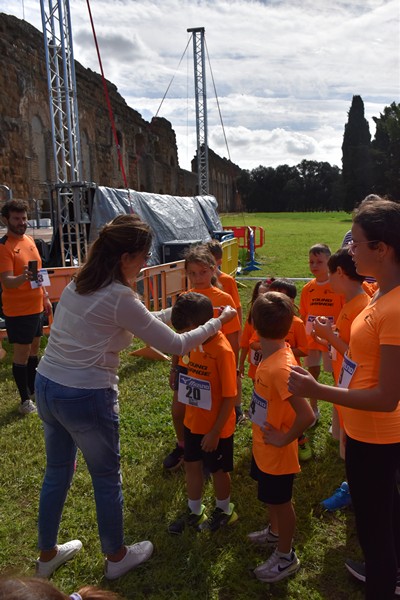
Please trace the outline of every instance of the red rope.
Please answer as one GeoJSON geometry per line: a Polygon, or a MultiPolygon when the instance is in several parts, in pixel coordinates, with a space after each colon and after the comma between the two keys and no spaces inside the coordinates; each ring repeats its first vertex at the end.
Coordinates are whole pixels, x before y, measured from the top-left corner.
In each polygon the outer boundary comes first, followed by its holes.
{"type": "Polygon", "coordinates": [[[128,188],[128,184],[121,153],[112,109],[107,86],[102,64],[100,53],[93,21],[92,16],[89,0],[87,0],[87,4],[96,48],[100,67],[103,85],[105,95],[108,108],[109,116],[113,133],[115,143],[120,167],[124,182],[126,188],[128,188]]]}

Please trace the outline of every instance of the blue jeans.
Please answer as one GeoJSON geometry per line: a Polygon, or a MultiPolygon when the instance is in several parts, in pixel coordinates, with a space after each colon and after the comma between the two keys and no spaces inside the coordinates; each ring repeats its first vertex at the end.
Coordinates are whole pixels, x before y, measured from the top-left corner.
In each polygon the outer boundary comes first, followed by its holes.
{"type": "Polygon", "coordinates": [[[64,505],[74,472],[77,448],[81,450],[91,476],[94,490],[99,534],[103,553],[112,554],[118,551],[123,544],[123,501],[120,468],[119,423],[117,392],[111,389],[82,389],[62,386],[37,373],[35,385],[35,395],[39,417],[43,422],[47,461],[45,474],[40,497],[38,526],[39,532],[39,549],[50,550],[56,546],[58,531],[64,505]]]}

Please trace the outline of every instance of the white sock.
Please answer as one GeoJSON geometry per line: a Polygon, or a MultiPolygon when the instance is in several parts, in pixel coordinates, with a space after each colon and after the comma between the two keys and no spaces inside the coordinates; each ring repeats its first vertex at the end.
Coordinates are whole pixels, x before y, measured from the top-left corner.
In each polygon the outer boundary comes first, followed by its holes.
{"type": "Polygon", "coordinates": [[[227,514],[231,514],[232,511],[230,507],[230,497],[229,495],[226,499],[222,500],[220,500],[216,499],[216,504],[217,508],[220,508],[223,512],[227,514]]]}
{"type": "Polygon", "coordinates": [[[188,499],[188,506],[191,513],[198,515],[200,515],[202,511],[202,500],[201,498],[197,500],[194,500],[188,499]]]}

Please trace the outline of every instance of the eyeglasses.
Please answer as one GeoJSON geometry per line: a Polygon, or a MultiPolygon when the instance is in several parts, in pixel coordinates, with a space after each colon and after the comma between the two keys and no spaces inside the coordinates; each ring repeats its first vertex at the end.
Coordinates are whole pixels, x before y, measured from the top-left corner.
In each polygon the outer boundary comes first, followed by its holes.
{"type": "Polygon", "coordinates": [[[354,250],[358,245],[363,244],[378,243],[382,240],[369,240],[359,241],[357,242],[353,240],[350,240],[347,245],[347,247],[350,253],[354,253],[354,250]]]}

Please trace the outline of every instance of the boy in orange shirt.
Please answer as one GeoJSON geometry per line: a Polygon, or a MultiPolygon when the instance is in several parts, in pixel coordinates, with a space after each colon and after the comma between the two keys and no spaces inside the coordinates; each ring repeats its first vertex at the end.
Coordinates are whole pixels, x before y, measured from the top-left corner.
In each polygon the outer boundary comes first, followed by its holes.
{"type": "MultiPolygon", "coordinates": [[[[298,364],[301,366],[300,358],[304,357],[308,355],[308,341],[304,323],[298,316],[294,315],[291,327],[286,337],[286,341],[290,346],[298,364]]],[[[294,303],[297,293],[297,289],[294,283],[284,278],[272,280],[270,287],[270,291],[276,291],[286,294],[294,303]]],[[[312,458],[312,450],[309,441],[303,433],[298,440],[298,449],[300,461],[305,462],[312,458]]]]}
{"type": "MultiPolygon", "coordinates": [[[[187,525],[198,531],[205,529],[215,531],[223,526],[233,524],[238,517],[230,500],[231,479],[229,474],[233,469],[233,437],[235,426],[235,400],[237,392],[235,355],[224,334],[218,332],[199,347],[179,359],[177,370],[178,400],[185,406],[184,429],[184,460],[188,501],[188,508],[185,514],[169,525],[168,530],[170,534],[181,534],[187,525]],[[216,497],[216,507],[208,520],[202,500],[202,495],[204,482],[203,467],[211,473],[216,497]]],[[[176,330],[181,332],[190,330],[206,322],[213,316],[213,307],[210,299],[201,294],[190,292],[179,297],[172,310],[171,321],[176,330]]]]}
{"type": "MultiPolygon", "coordinates": [[[[304,358],[304,364],[316,380],[318,380],[322,363],[326,372],[332,372],[332,366],[327,346],[319,343],[312,337],[313,322],[317,316],[326,316],[334,325],[344,303],[343,297],[332,290],[330,283],[327,263],[332,253],[326,244],[316,244],[309,249],[309,266],[314,278],[304,286],[301,293],[299,311],[305,325],[308,338],[308,356],[304,358]]],[[[318,422],[320,415],[317,400],[311,398],[310,402],[314,413],[314,424],[318,422]]]]}
{"type": "Polygon", "coordinates": [[[260,339],[263,358],[257,370],[254,391],[249,416],[253,423],[253,453],[251,475],[258,483],[258,498],[268,506],[270,522],[265,529],[248,534],[248,538],[255,543],[265,543],[276,548],[270,558],[254,570],[256,577],[263,582],[277,582],[299,570],[300,562],[292,546],[296,520],[292,499],[292,491],[295,474],[301,470],[298,459],[297,439],[313,420],[313,412],[308,402],[303,398],[291,395],[287,388],[291,365],[297,364],[293,353],[286,343],[285,339],[291,326],[294,313],[293,302],[285,295],[278,292],[268,292],[255,300],[252,313],[253,322],[260,339]]]}

